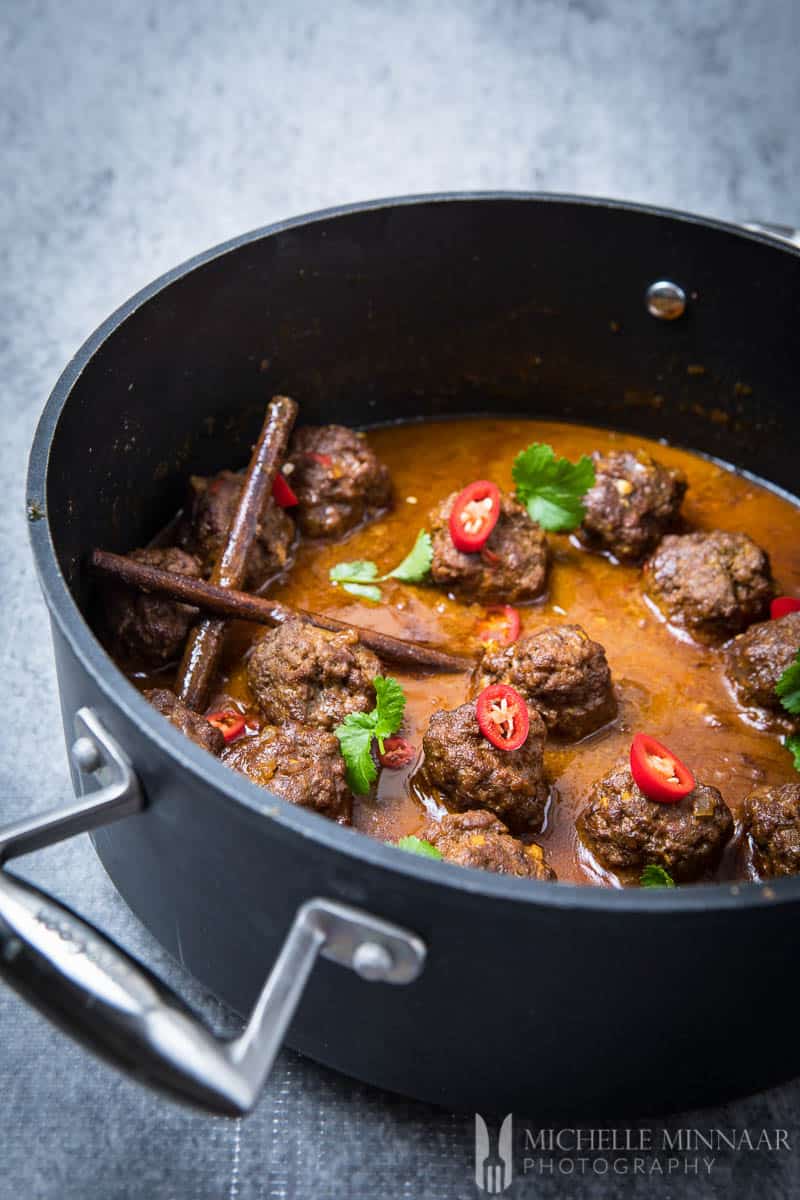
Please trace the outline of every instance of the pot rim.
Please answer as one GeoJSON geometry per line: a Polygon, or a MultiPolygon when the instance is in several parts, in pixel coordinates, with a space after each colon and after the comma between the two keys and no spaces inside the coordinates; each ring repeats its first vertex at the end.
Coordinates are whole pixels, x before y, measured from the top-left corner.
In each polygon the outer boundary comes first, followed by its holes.
{"type": "Polygon", "coordinates": [[[229,768],[184,737],[147,703],[102,647],[73,599],[59,565],[46,516],[47,482],[50,451],[62,411],[84,369],[109,337],[137,310],[176,281],[213,260],[250,243],[320,221],[377,210],[411,206],[495,201],[569,205],[634,213],[685,224],[693,224],[755,242],[800,259],[800,250],[771,236],[719,220],[660,207],[589,196],[527,191],[454,191],[381,198],[327,208],[266,225],[223,242],[192,257],[158,277],[122,304],[90,335],[67,364],[52,390],[38,423],[29,457],[26,498],[30,539],[40,584],[52,620],[101,693],[153,742],[199,782],[208,783],[225,803],[246,808],[266,820],[276,822],[285,832],[309,839],[323,848],[378,869],[472,897],[597,913],[634,912],[658,915],[793,903],[800,900],[800,878],[687,885],[675,889],[611,888],[535,881],[464,868],[406,853],[274,796],[229,768]],[[41,520],[30,515],[37,511],[45,515],[41,520]]]}

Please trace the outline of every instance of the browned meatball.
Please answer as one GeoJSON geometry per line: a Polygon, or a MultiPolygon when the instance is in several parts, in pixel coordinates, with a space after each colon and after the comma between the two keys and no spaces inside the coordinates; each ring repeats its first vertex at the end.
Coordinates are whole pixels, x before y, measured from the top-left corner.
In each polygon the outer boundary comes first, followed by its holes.
{"type": "Polygon", "coordinates": [[[542,880],[553,880],[557,877],[547,863],[543,849],[535,843],[526,845],[510,834],[506,825],[489,812],[481,810],[455,814],[447,814],[440,821],[430,820],[419,835],[436,847],[447,861],[466,867],[481,869],[503,874],[542,880]]]}
{"type": "MultiPolygon", "coordinates": [[[[156,595],[142,593],[116,582],[103,588],[105,622],[111,635],[123,653],[154,665],[162,665],[179,657],[189,630],[197,616],[197,608],[156,595]]],[[[133,550],[129,557],[142,564],[196,579],[201,577],[201,567],[197,558],[176,547],[133,550]]]]}
{"type": "Polygon", "coordinates": [[[743,705],[759,707],[788,717],[775,690],[776,684],[786,669],[793,663],[800,646],[800,610],[776,619],[757,623],[732,641],[726,651],[726,673],[743,705]]]}
{"type": "Polygon", "coordinates": [[[746,798],[743,810],[743,827],[750,838],[754,865],[760,877],[764,878],[800,874],[800,781],[777,786],[764,786],[756,789],[746,798]]]}
{"type": "Polygon", "coordinates": [[[475,702],[470,702],[454,710],[439,710],[433,714],[423,740],[424,762],[419,775],[420,784],[447,804],[460,810],[485,808],[497,815],[514,831],[536,831],[542,827],[550,788],[544,778],[543,751],[546,734],[544,723],[536,711],[529,708],[530,728],[526,742],[518,749],[510,751],[497,748],[481,733],[477,719],[475,702]]]}
{"type": "Polygon", "coordinates": [[[350,824],[352,797],[346,783],[346,770],[337,738],[332,734],[316,728],[291,723],[280,728],[265,726],[254,736],[242,738],[228,746],[221,757],[223,762],[246,775],[256,783],[293,804],[312,809],[342,824],[350,824]]]}
{"type": "Polygon", "coordinates": [[[373,679],[382,672],[380,662],[372,652],[361,646],[355,632],[332,633],[298,621],[291,621],[264,634],[255,646],[248,663],[248,682],[261,710],[268,720],[279,724],[289,720],[332,730],[348,713],[369,711],[374,707],[376,698],[373,679]]]}
{"type": "Polygon", "coordinates": [[[592,455],[597,480],[584,499],[586,512],[583,528],[589,542],[609,551],[620,561],[636,561],[652,550],[662,535],[674,524],[687,488],[686,476],[681,470],[664,466],[640,449],[635,453],[628,451],[613,451],[607,454],[596,452],[592,455]]]}
{"type": "Polygon", "coordinates": [[[645,566],[645,580],[648,592],[661,607],[671,621],[703,639],[716,640],[729,637],[766,615],[774,587],[768,554],[745,534],[716,531],[665,536],[645,566]]]}
{"type": "Polygon", "coordinates": [[[627,766],[619,765],[592,786],[587,807],[579,815],[577,826],[581,839],[601,864],[613,871],[637,875],[649,864],[662,866],[679,882],[696,880],[716,865],[733,830],[733,819],[718,790],[700,783],[689,795],[674,803],[662,803],[648,799],[639,789],[627,766]]]}
{"type": "MultiPolygon", "coordinates": [[[[225,470],[212,477],[191,476],[190,491],[183,519],[179,528],[179,539],[182,545],[200,558],[205,576],[210,575],[221,552],[232,521],[244,482],[243,474],[225,470]]],[[[291,516],[270,497],[263,512],[257,536],[248,557],[245,590],[255,591],[286,567],[290,560],[296,527],[291,516]]]]}
{"type": "Polygon", "coordinates": [[[340,425],[305,426],[295,431],[291,440],[287,476],[299,502],[295,512],[302,534],[311,537],[338,538],[364,521],[373,519],[392,504],[392,483],[387,467],[378,460],[362,434],[340,425]]]}
{"type": "Polygon", "coordinates": [[[524,507],[507,494],[501,494],[501,507],[498,521],[481,551],[474,553],[465,553],[456,549],[449,531],[449,517],[459,492],[453,492],[430,513],[429,522],[433,553],[431,575],[433,582],[466,599],[512,603],[533,600],[542,594],[546,585],[549,555],[546,536],[538,525],[532,521],[524,507]]]}
{"type": "Polygon", "coordinates": [[[568,624],[545,627],[504,648],[487,647],[473,677],[472,694],[476,695],[487,686],[500,682],[512,685],[537,709],[551,735],[568,740],[579,740],[614,718],[617,708],[604,648],[599,643],[592,641],[579,625],[568,624]]]}
{"type": "Polygon", "coordinates": [[[144,692],[144,696],[154,708],[164,716],[183,734],[198,745],[216,755],[221,753],[225,744],[223,735],[220,730],[210,724],[206,718],[190,709],[169,689],[152,689],[144,692]]]}

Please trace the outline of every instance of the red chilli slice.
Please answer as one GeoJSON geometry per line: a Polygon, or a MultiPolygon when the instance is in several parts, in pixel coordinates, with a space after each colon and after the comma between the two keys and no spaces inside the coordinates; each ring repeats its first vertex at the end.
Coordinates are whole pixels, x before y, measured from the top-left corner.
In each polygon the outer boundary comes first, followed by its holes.
{"type": "Polygon", "coordinates": [[[481,641],[494,644],[503,647],[513,644],[519,636],[520,630],[520,616],[518,610],[509,604],[501,606],[494,606],[487,608],[485,618],[478,624],[478,636],[481,641]]]}
{"type": "Polygon", "coordinates": [[[485,480],[479,480],[471,483],[459,493],[455,500],[449,518],[449,530],[454,546],[460,551],[466,553],[475,553],[481,550],[495,527],[500,513],[500,493],[496,484],[485,480]]]}
{"type": "Polygon", "coordinates": [[[330,468],[333,464],[333,460],[331,456],[325,454],[312,451],[308,451],[305,456],[324,468],[330,468]]]}
{"type": "Polygon", "coordinates": [[[778,619],[793,612],[800,611],[800,599],[787,596],[781,596],[772,600],[770,608],[770,615],[772,619],[778,619]]]}
{"type": "Polygon", "coordinates": [[[276,476],[272,488],[272,495],[279,507],[284,508],[292,507],[298,505],[298,499],[283,474],[280,471],[276,476]]]}
{"type": "Polygon", "coordinates": [[[639,733],[634,736],[630,752],[630,769],[637,786],[649,799],[662,803],[675,803],[693,791],[697,784],[692,772],[660,742],[646,734],[639,733]]]}
{"type": "Polygon", "coordinates": [[[486,688],[478,697],[476,703],[476,713],[480,731],[493,746],[506,751],[516,750],[524,744],[528,736],[530,723],[527,705],[522,696],[511,685],[495,684],[486,688]]]}
{"type": "Polygon", "coordinates": [[[222,710],[209,714],[206,718],[208,722],[222,733],[226,743],[230,743],[239,738],[245,731],[245,719],[238,713],[232,710],[222,710]]]}
{"type": "Polygon", "coordinates": [[[394,770],[399,770],[405,768],[416,758],[417,752],[416,748],[404,738],[399,736],[392,736],[384,740],[384,752],[379,755],[379,761],[382,767],[394,770]]]}

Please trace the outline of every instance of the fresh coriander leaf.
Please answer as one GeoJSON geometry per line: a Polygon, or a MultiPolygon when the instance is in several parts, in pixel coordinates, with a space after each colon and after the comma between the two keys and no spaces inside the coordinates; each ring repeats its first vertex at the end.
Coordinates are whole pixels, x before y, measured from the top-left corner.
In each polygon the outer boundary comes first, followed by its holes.
{"type": "Polygon", "coordinates": [[[775,689],[784,708],[790,713],[794,715],[800,714],[800,649],[799,649],[792,664],[785,670],[778,681],[775,689]]]}
{"type": "Polygon", "coordinates": [[[345,582],[341,584],[344,591],[355,596],[361,597],[369,600],[378,603],[382,600],[382,595],[380,587],[351,582],[345,582]]]}
{"type": "Polygon", "coordinates": [[[374,582],[378,579],[378,566],[373,562],[361,560],[336,564],[329,570],[329,577],[332,582],[338,584],[348,593],[371,600],[375,602],[380,602],[382,595],[379,587],[375,586],[374,582]]]}
{"type": "Polygon", "coordinates": [[[373,680],[376,696],[376,706],[368,713],[349,713],[334,732],[340,743],[340,749],[346,765],[348,785],[356,795],[366,795],[377,776],[377,769],[371,753],[373,737],[377,739],[380,751],[384,751],[383,739],[396,732],[402,724],[406,701],[405,695],[399,683],[392,677],[375,676],[373,680]]]}
{"type": "Polygon", "coordinates": [[[413,548],[402,562],[392,571],[384,575],[379,575],[377,566],[374,562],[363,560],[339,563],[332,567],[329,572],[331,582],[340,586],[349,593],[377,602],[382,601],[382,593],[377,584],[392,578],[408,583],[420,582],[429,574],[432,558],[432,546],[429,534],[424,530],[419,533],[413,548]]]}
{"type": "Polygon", "coordinates": [[[413,583],[421,582],[430,572],[433,554],[430,536],[425,530],[421,530],[411,551],[396,568],[383,577],[397,579],[402,582],[413,583]]]}
{"type": "Polygon", "coordinates": [[[640,877],[640,885],[644,888],[673,888],[676,886],[671,876],[663,867],[653,864],[645,866],[640,877]]]}
{"type": "Polygon", "coordinates": [[[383,739],[397,732],[402,724],[406,701],[406,697],[400,684],[392,677],[375,676],[373,683],[376,691],[377,705],[370,715],[374,719],[373,730],[379,744],[380,753],[384,752],[383,739]]]}
{"type": "Polygon", "coordinates": [[[424,857],[437,860],[441,860],[443,856],[440,851],[425,839],[421,839],[415,836],[407,836],[399,839],[396,843],[387,843],[405,851],[424,857]]]}
{"type": "Polygon", "coordinates": [[[595,471],[591,459],[584,455],[574,464],[565,458],[557,458],[552,447],[541,443],[533,443],[517,455],[512,466],[512,477],[516,487],[516,498],[526,507],[531,518],[545,530],[567,532],[578,527],[586,514],[582,498],[595,482],[595,471]]]}
{"type": "Polygon", "coordinates": [[[378,578],[378,568],[374,562],[362,560],[338,563],[331,568],[329,574],[332,582],[360,582],[373,581],[378,578]]]}
{"type": "Polygon", "coordinates": [[[800,771],[800,734],[791,734],[786,737],[784,743],[785,746],[793,756],[794,760],[794,766],[797,771],[800,771]]]}
{"type": "Polygon", "coordinates": [[[377,777],[377,769],[371,754],[371,746],[374,733],[374,722],[371,714],[359,713],[352,713],[347,715],[342,723],[335,728],[334,732],[339,741],[342,755],[345,761],[348,787],[357,795],[364,795],[368,793],[372,784],[377,777]]]}

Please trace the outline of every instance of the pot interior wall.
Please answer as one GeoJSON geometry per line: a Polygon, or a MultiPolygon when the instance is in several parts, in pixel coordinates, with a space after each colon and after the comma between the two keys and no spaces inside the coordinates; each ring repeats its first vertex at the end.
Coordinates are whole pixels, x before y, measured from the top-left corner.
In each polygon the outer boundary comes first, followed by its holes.
{"type": "Polygon", "coordinates": [[[569,201],[481,198],[391,206],[332,216],[248,241],[178,277],[130,314],[106,339],[77,380],[54,437],[48,476],[48,517],[61,564],[81,605],[86,599],[81,561],[93,545],[120,550],[145,542],[181,503],[186,476],[245,462],[268,396],[283,390],[300,400],[304,421],[334,420],[353,425],[485,411],[590,422],[667,438],[709,452],[791,488],[796,474],[790,440],[783,434],[796,388],[789,321],[800,308],[798,257],[791,252],[721,229],[649,212],[569,201]],[[686,315],[673,323],[654,320],[644,308],[644,290],[658,277],[676,280],[691,297],[686,315]]]}

